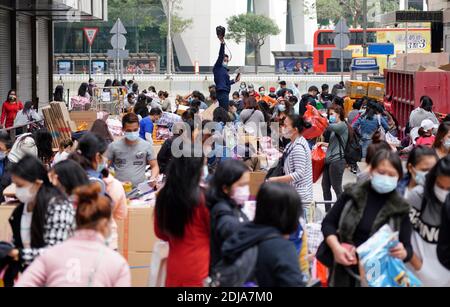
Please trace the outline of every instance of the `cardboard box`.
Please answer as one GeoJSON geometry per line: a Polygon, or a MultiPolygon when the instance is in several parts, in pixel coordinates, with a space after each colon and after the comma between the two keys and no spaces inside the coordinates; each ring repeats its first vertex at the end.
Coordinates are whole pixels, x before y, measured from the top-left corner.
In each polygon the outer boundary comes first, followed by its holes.
{"type": "Polygon", "coordinates": [[[375,82],[369,82],[368,85],[368,97],[371,98],[379,100],[383,100],[384,99],[385,91],[385,86],[383,83],[375,82]]]}
{"type": "Polygon", "coordinates": [[[17,206],[9,205],[1,205],[0,208],[0,241],[11,242],[12,240],[12,230],[9,223],[9,219],[16,207],[17,206]]]}
{"type": "Polygon", "coordinates": [[[149,253],[153,251],[154,244],[157,240],[154,230],[154,210],[153,206],[139,207],[130,207],[128,209],[128,216],[126,220],[118,222],[119,247],[119,251],[127,260],[131,252],[145,252],[149,253]]]}
{"type": "Polygon", "coordinates": [[[129,255],[128,262],[130,267],[131,277],[131,281],[132,287],[148,287],[149,281],[150,269],[152,257],[152,252],[130,252],[129,255]]]}
{"type": "Polygon", "coordinates": [[[351,80],[346,82],[346,88],[347,94],[350,98],[357,99],[362,98],[367,95],[368,89],[368,82],[365,82],[351,80]]]}
{"type": "Polygon", "coordinates": [[[97,112],[95,111],[73,111],[71,112],[70,113],[70,117],[73,122],[75,122],[75,126],[78,127],[84,124],[87,124],[87,129],[85,130],[89,130],[92,128],[93,124],[97,118],[97,112]]]}
{"type": "Polygon", "coordinates": [[[265,181],[265,176],[266,178],[267,173],[263,172],[253,172],[251,173],[250,174],[250,189],[251,195],[252,197],[256,197],[260,189],[260,188],[265,181]]]}

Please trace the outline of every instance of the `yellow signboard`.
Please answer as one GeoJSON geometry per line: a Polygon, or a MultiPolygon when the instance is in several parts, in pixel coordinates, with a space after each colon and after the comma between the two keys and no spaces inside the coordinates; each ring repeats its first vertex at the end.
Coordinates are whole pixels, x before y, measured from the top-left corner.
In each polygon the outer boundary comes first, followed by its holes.
{"type": "MultiPolygon", "coordinates": [[[[408,31],[408,53],[431,53],[431,34],[429,29],[418,30],[416,29],[412,29],[408,31]]],[[[405,41],[406,33],[405,29],[393,30],[395,29],[377,30],[377,43],[393,43],[395,47],[395,54],[399,54],[405,53],[405,41]]],[[[352,50],[353,57],[363,57],[363,49],[361,45],[351,45],[345,49],[348,50],[352,50]]],[[[381,55],[373,56],[377,58],[381,73],[387,66],[387,56],[381,55]]],[[[395,55],[389,57],[389,61],[395,61],[395,55]]]]}

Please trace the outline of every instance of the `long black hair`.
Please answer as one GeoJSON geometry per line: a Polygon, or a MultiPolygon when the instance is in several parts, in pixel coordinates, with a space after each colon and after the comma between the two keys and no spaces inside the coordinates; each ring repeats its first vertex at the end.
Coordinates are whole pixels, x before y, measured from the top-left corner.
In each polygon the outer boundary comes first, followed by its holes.
{"type": "Polygon", "coordinates": [[[44,237],[46,218],[48,207],[52,200],[61,201],[67,199],[62,192],[51,184],[49,180],[47,171],[42,163],[37,158],[27,155],[17,163],[12,165],[11,170],[11,174],[31,183],[35,183],[38,179],[43,182],[39,189],[36,196],[36,203],[33,211],[31,227],[31,246],[35,248],[45,247],[45,242],[44,237]]]}
{"type": "Polygon", "coordinates": [[[58,177],[58,180],[64,188],[67,195],[72,195],[75,189],[81,186],[89,184],[89,180],[87,175],[85,171],[79,164],[72,160],[65,160],[56,164],[52,169],[58,177]]]}
{"type": "Polygon", "coordinates": [[[184,235],[185,227],[192,220],[194,212],[201,200],[201,191],[199,185],[201,175],[204,162],[204,158],[190,157],[183,155],[181,158],[174,157],[169,164],[167,174],[168,174],[166,182],[157,197],[155,211],[158,226],[164,234],[181,239],[184,235]]]}
{"type": "Polygon", "coordinates": [[[79,88],[78,92],[78,96],[85,97],[85,96],[88,91],[89,87],[88,83],[82,83],[79,88]]]}
{"type": "Polygon", "coordinates": [[[106,152],[108,145],[106,141],[102,138],[95,134],[88,131],[79,141],[77,150],[69,156],[69,159],[73,160],[81,165],[85,170],[94,169],[93,162],[96,157],[98,153],[102,155],[106,152]]]}
{"type": "Polygon", "coordinates": [[[428,96],[422,96],[420,99],[421,104],[420,107],[428,112],[432,112],[433,104],[433,103],[432,99],[428,96]]]}
{"type": "Polygon", "coordinates": [[[64,93],[64,87],[62,85],[58,85],[55,89],[54,95],[53,96],[53,100],[58,102],[62,102],[64,101],[63,97],[64,93]]]}
{"type": "Polygon", "coordinates": [[[261,188],[257,196],[257,203],[254,223],[258,225],[270,226],[276,228],[283,234],[290,234],[298,230],[299,220],[302,210],[302,205],[300,196],[292,186],[282,183],[265,183],[261,188]]]}
{"type": "Polygon", "coordinates": [[[209,187],[209,190],[207,194],[208,206],[212,207],[216,204],[222,200],[230,200],[230,196],[226,194],[223,190],[224,187],[229,188],[235,183],[240,180],[244,173],[249,172],[248,167],[242,161],[236,160],[226,160],[219,164],[215,173],[211,180],[209,187]]]}
{"type": "Polygon", "coordinates": [[[32,136],[35,141],[36,146],[38,150],[38,158],[45,162],[50,160],[53,156],[54,155],[52,145],[52,136],[49,131],[45,128],[44,128],[37,130],[32,136]]]}
{"type": "Polygon", "coordinates": [[[432,170],[428,173],[424,189],[424,199],[429,201],[431,203],[437,204],[440,202],[435,195],[434,191],[434,187],[436,183],[437,177],[443,176],[450,177],[450,156],[447,156],[440,160],[438,162],[432,170]]]}

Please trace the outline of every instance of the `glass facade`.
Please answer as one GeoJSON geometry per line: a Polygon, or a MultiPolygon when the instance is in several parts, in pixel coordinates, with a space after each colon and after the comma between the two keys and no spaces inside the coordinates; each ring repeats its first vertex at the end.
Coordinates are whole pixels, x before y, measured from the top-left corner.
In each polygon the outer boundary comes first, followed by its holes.
{"type": "MultiPolygon", "coordinates": [[[[145,54],[154,53],[160,56],[161,69],[164,69],[166,65],[166,40],[165,35],[160,32],[160,25],[167,20],[160,0],[136,0],[126,2],[110,1],[108,7],[109,22],[103,22],[61,23],[55,23],[54,28],[54,47],[55,55],[62,55],[70,57],[74,57],[80,54],[86,56],[89,51],[89,45],[83,31],[83,27],[98,27],[99,31],[92,47],[92,54],[106,54],[109,50],[113,49],[111,43],[112,34],[110,32],[117,19],[120,18],[128,32],[125,36],[127,40],[126,49],[133,54],[145,54]]],[[[76,72],[79,72],[79,68],[88,64],[86,60],[78,60],[74,63],[76,72]]]]}

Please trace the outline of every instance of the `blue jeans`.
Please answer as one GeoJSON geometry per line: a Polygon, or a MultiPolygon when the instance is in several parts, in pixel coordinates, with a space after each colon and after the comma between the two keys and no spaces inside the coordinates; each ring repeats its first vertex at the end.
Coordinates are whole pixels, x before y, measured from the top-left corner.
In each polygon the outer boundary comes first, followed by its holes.
{"type": "Polygon", "coordinates": [[[219,102],[219,106],[223,108],[228,111],[229,107],[229,103],[230,99],[229,97],[230,93],[231,92],[223,91],[220,90],[216,92],[217,99],[219,102]]]}

